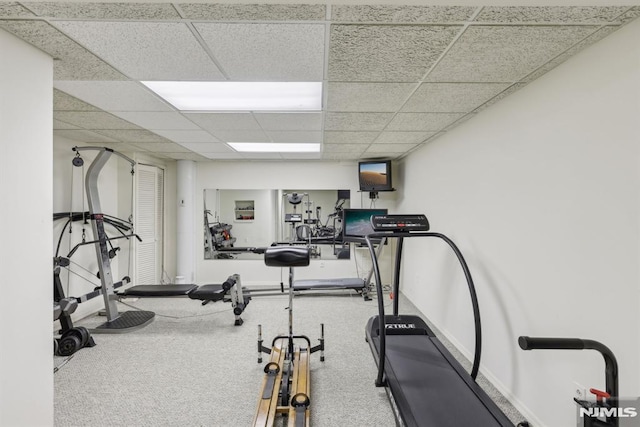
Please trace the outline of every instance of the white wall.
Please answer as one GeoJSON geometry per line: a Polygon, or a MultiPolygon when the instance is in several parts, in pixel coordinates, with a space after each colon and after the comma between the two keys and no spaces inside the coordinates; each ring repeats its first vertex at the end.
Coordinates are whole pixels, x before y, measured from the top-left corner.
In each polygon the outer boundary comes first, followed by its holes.
{"type": "MultiPolygon", "coordinates": [[[[196,277],[197,283],[214,283],[223,279],[232,274],[239,273],[244,283],[262,285],[273,285],[280,282],[280,269],[265,267],[263,261],[245,260],[205,260],[201,214],[203,210],[203,190],[208,189],[276,189],[295,188],[299,190],[328,190],[347,189],[351,190],[351,207],[361,207],[358,189],[357,162],[335,162],[331,163],[302,161],[293,163],[264,161],[246,162],[224,162],[198,162],[196,198],[196,252],[197,256],[196,277]]],[[[354,253],[351,260],[312,260],[310,267],[296,269],[296,279],[348,277],[361,277],[366,274],[368,260],[362,257],[363,251],[356,253],[358,264],[354,260],[354,253]]],[[[383,195],[376,205],[380,207],[394,207],[395,201],[392,197],[383,195]]]]}
{"type": "MultiPolygon", "coordinates": [[[[640,131],[640,21],[635,21],[438,139],[405,160],[400,175],[399,211],[427,213],[433,229],[449,235],[465,253],[477,285],[482,314],[484,337],[483,370],[525,410],[529,409],[543,426],[575,426],[574,381],[588,387],[604,388],[604,363],[595,351],[521,351],[515,342],[519,335],[587,338],[603,342],[615,352],[620,366],[620,390],[623,397],[640,395],[639,243],[640,195],[639,163],[640,131]]],[[[441,242],[412,242],[405,250],[407,265],[404,275],[404,293],[449,336],[470,354],[473,350],[472,321],[465,284],[454,258],[446,252],[441,242]]]]}
{"type": "Polygon", "coordinates": [[[0,324],[4,325],[0,347],[0,426],[40,426],[53,425],[53,377],[51,319],[52,286],[51,258],[48,246],[52,238],[52,166],[52,87],[53,59],[2,30],[0,30],[0,118],[0,192],[2,199],[0,266],[3,276],[0,324]]]}

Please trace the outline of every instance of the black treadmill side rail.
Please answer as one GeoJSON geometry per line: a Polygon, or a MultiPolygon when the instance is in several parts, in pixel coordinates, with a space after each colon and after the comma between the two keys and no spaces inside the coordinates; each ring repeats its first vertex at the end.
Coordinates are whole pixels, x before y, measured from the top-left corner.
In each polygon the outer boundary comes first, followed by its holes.
{"type": "MultiPolygon", "coordinates": [[[[396,255],[395,259],[394,280],[394,294],[395,296],[399,295],[400,275],[402,252],[404,239],[402,237],[397,239],[396,255]]],[[[393,299],[393,315],[398,317],[399,311],[399,300],[397,297],[393,299]]],[[[377,295],[382,295],[381,293],[377,295]]]]}
{"type": "MultiPolygon", "coordinates": [[[[428,397],[424,397],[424,403],[415,408],[408,400],[415,402],[415,390],[411,390],[411,384],[406,390],[398,375],[402,375],[403,365],[387,364],[386,374],[387,389],[394,413],[402,426],[407,427],[432,426],[470,425],[468,419],[463,424],[455,424],[461,421],[455,413],[448,417],[446,422],[436,413],[441,412],[443,408],[455,411],[452,406],[451,393],[443,393],[445,401],[437,402],[434,398],[443,385],[450,385],[461,392],[455,396],[467,399],[472,397],[476,404],[475,409],[484,408],[481,413],[476,413],[475,426],[512,427],[513,423],[508,418],[475,380],[470,377],[467,371],[456,358],[452,355],[428,326],[419,316],[411,315],[403,315],[397,316],[387,315],[385,320],[387,325],[391,323],[414,324],[417,329],[423,329],[425,333],[420,337],[421,347],[426,346],[436,352],[442,358],[452,375],[446,383],[432,381],[436,378],[431,375],[423,376],[424,370],[413,370],[411,381],[423,384],[428,397]],[[430,405],[436,405],[435,413],[428,409],[430,405]],[[425,409],[429,415],[424,414],[425,409]]],[[[380,338],[379,319],[377,315],[370,318],[366,327],[367,339],[376,363],[379,364],[380,338]]],[[[387,355],[387,362],[394,357],[392,353],[387,355]]],[[[429,356],[422,363],[429,365],[429,356]]],[[[436,371],[442,372],[443,367],[437,367],[436,371]]],[[[404,353],[407,347],[401,344],[404,353]]],[[[407,335],[400,333],[400,338],[407,335]]]]}
{"type": "MultiPolygon", "coordinates": [[[[394,276],[394,288],[396,295],[399,287],[399,279],[401,260],[397,258],[401,253],[402,243],[404,238],[413,237],[435,237],[444,240],[454,252],[464,273],[470,294],[474,317],[475,339],[475,345],[473,365],[470,374],[474,381],[478,374],[481,356],[481,346],[482,342],[481,331],[481,323],[478,300],[472,277],[467,264],[462,254],[454,242],[444,235],[440,233],[428,232],[416,232],[396,231],[394,232],[378,232],[367,235],[365,239],[372,260],[377,292],[379,296],[383,294],[381,277],[379,267],[373,246],[372,239],[387,237],[385,238],[393,237],[399,240],[394,276]]],[[[378,297],[378,306],[379,316],[382,321],[380,339],[380,362],[378,368],[378,374],[375,382],[377,386],[385,386],[384,371],[385,359],[386,337],[384,321],[385,317],[384,304],[382,299],[378,297]]],[[[394,311],[397,310],[397,297],[394,303],[394,311]]]]}

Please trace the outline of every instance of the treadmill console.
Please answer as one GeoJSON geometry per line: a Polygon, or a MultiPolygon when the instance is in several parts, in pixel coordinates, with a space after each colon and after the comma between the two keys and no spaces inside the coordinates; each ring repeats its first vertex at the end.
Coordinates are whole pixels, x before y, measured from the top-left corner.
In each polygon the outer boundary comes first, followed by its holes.
{"type": "Polygon", "coordinates": [[[425,215],[421,214],[415,215],[371,215],[371,224],[375,232],[380,232],[387,231],[391,232],[408,231],[429,231],[429,223],[425,215]]]}
{"type": "Polygon", "coordinates": [[[295,223],[302,222],[302,214],[294,213],[292,214],[285,214],[285,222],[290,223],[295,223]]]}

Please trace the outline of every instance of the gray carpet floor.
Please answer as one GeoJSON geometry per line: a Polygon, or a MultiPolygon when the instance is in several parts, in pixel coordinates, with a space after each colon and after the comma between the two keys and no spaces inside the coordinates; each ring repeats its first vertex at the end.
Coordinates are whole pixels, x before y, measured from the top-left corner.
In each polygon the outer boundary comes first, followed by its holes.
{"type": "MultiPolygon", "coordinates": [[[[125,334],[93,334],[97,346],[80,350],[70,359],[55,357],[54,366],[60,366],[55,376],[55,425],[60,427],[85,426],[249,426],[252,422],[263,377],[263,366],[269,358],[266,354],[262,364],[257,363],[257,329],[261,323],[266,346],[274,336],[286,333],[288,296],[253,298],[243,316],[244,325],[235,327],[230,305],[219,302],[201,306],[199,302],[183,298],[150,298],[119,304],[120,311],[142,309],[156,312],[156,319],[144,328],[125,334]]],[[[318,353],[311,356],[311,423],[316,426],[395,426],[395,421],[384,389],[374,387],[376,369],[364,332],[366,320],[377,312],[377,301],[364,301],[358,294],[337,293],[305,296],[294,298],[294,333],[307,335],[315,346],[320,335],[320,323],[325,325],[326,362],[320,362],[318,353]]],[[[479,382],[499,404],[514,423],[522,420],[520,414],[482,377],[479,382]]],[[[102,316],[94,316],[76,323],[91,328],[105,321],[102,316]]],[[[402,312],[416,313],[416,309],[403,298],[401,302],[402,312]]]]}

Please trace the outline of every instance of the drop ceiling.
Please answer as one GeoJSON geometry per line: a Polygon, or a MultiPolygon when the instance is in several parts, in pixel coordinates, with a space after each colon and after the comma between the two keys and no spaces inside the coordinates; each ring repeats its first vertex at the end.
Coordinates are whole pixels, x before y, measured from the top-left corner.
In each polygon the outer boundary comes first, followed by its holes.
{"type": "Polygon", "coordinates": [[[430,6],[392,2],[388,5],[287,3],[274,4],[257,1],[253,4],[201,3],[0,2],[0,27],[54,57],[54,134],[74,140],[104,146],[125,152],[145,152],[160,158],[203,161],[234,159],[284,159],[353,160],[379,158],[396,159],[408,154],[549,71],[585,47],[595,43],[640,15],[640,6],[430,6]],[[139,82],[156,81],[323,81],[323,111],[234,112],[178,111],[139,82]],[[320,153],[237,153],[226,142],[322,142],[320,153]]]}

